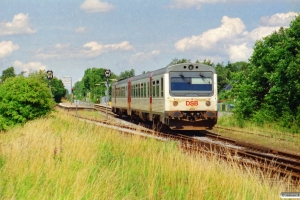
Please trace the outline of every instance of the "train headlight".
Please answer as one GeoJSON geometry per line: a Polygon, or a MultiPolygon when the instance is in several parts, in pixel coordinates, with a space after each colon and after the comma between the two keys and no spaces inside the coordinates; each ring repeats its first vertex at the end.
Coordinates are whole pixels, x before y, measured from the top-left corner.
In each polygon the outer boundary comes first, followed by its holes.
{"type": "Polygon", "coordinates": [[[206,103],[206,106],[210,106],[211,104],[210,100],[209,102],[208,100],[206,103]]]}
{"type": "Polygon", "coordinates": [[[178,104],[177,100],[176,102],[175,100],[173,103],[173,106],[177,106],[178,104]]]}
{"type": "Polygon", "coordinates": [[[188,66],[189,70],[191,70],[195,67],[192,65],[190,65],[188,66]]]}

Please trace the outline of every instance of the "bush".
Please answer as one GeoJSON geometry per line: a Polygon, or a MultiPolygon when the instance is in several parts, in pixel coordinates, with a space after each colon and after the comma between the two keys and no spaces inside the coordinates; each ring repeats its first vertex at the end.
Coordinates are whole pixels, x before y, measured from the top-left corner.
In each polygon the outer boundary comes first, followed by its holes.
{"type": "Polygon", "coordinates": [[[9,78],[3,82],[0,86],[0,130],[7,130],[11,127],[17,124],[23,124],[28,121],[39,117],[44,116],[50,112],[53,108],[54,102],[50,93],[50,91],[47,85],[38,79],[32,77],[28,78],[21,76],[17,76],[19,77],[9,78]]]}

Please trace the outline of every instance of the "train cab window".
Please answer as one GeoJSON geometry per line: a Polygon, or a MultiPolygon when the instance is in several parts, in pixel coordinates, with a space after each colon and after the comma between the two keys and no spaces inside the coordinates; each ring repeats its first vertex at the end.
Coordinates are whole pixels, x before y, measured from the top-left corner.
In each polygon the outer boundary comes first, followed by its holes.
{"type": "Polygon", "coordinates": [[[177,96],[182,95],[189,96],[193,96],[212,95],[213,93],[213,72],[209,71],[202,71],[198,73],[192,72],[170,72],[170,93],[173,97],[173,95],[177,96]]]}
{"type": "Polygon", "coordinates": [[[161,90],[161,97],[165,96],[163,94],[164,89],[163,84],[163,78],[161,78],[161,88],[160,86],[161,90]]]}

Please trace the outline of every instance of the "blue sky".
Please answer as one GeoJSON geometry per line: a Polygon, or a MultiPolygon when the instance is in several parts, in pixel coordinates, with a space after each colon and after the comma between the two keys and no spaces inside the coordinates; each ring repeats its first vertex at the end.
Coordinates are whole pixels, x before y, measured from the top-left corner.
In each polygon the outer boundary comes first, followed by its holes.
{"type": "Polygon", "coordinates": [[[136,74],[165,67],[174,58],[186,58],[192,61],[198,60],[209,59],[214,63],[243,61],[247,61],[251,55],[255,41],[282,27],[288,27],[290,22],[300,11],[300,1],[296,0],[126,0],[66,0],[62,1],[56,0],[49,1],[29,0],[0,0],[0,72],[11,66],[15,67],[16,74],[22,71],[35,71],[41,69],[52,70],[55,76],[60,79],[64,76],[71,76],[74,83],[82,78],[84,71],[88,68],[108,68],[117,75],[126,70],[134,69],[136,74]]]}

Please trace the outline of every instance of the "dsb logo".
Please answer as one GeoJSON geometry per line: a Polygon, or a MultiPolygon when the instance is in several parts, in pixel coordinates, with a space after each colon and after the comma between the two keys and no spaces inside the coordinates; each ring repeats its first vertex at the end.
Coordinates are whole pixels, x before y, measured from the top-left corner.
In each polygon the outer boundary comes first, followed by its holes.
{"type": "Polygon", "coordinates": [[[198,101],[186,101],[186,106],[198,106],[198,101]]]}

